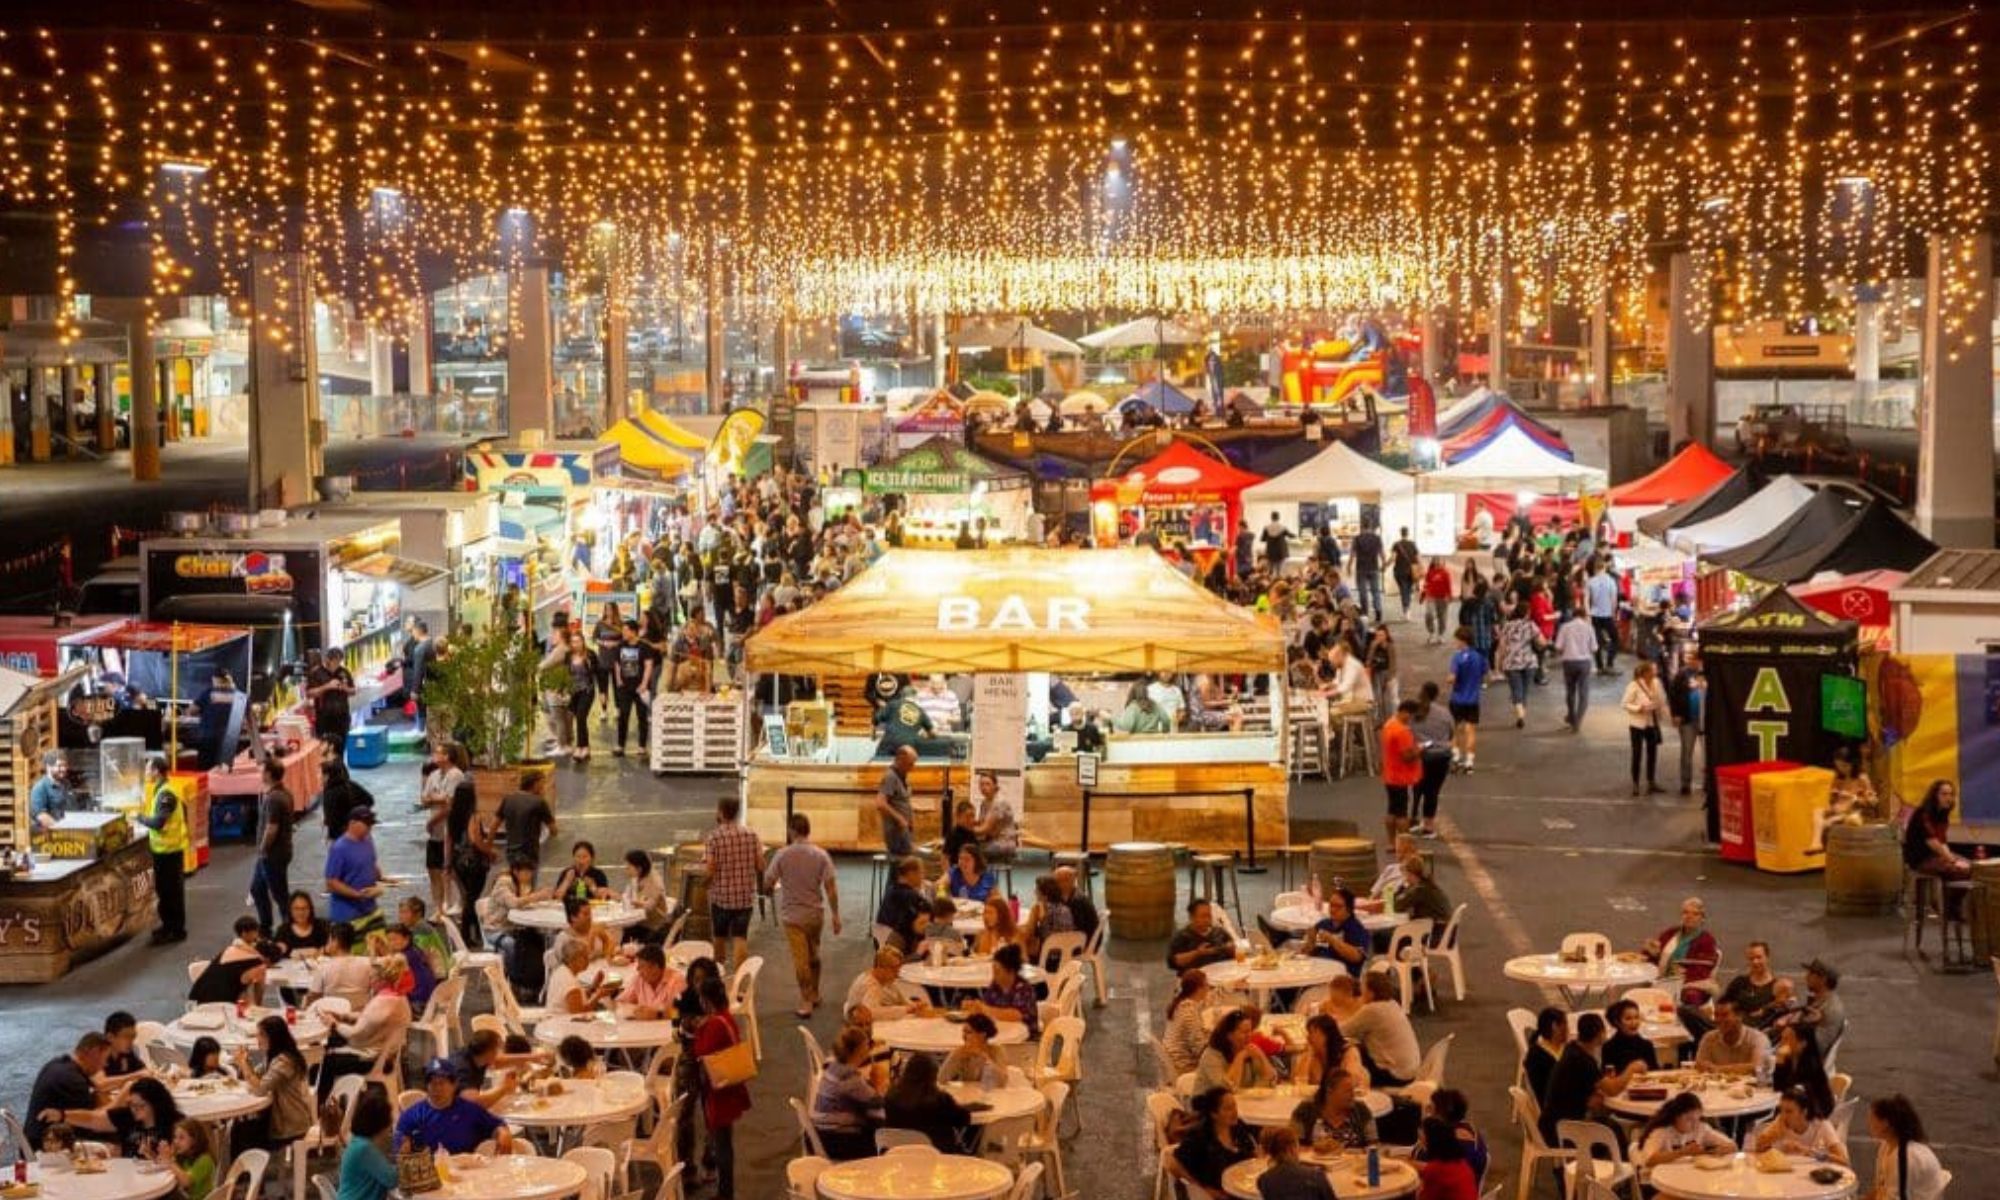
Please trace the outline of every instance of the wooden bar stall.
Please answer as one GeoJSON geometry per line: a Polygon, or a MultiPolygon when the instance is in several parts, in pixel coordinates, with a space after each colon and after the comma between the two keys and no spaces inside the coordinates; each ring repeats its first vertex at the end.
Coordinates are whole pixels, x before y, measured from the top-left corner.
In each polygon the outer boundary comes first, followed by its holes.
{"type": "Polygon", "coordinates": [[[1282,699],[1242,698],[1261,715],[1234,731],[1220,718],[1211,729],[1111,736],[1097,756],[1075,754],[1075,733],[1047,703],[1054,678],[1086,694],[1104,694],[1085,681],[1100,677],[1160,679],[1185,685],[1198,673],[1254,679],[1283,669],[1283,637],[1275,621],[1229,604],[1193,583],[1150,550],[1060,551],[1012,548],[986,551],[892,551],[838,591],[805,611],[780,618],[748,639],[748,669],[761,675],[817,676],[821,698],[766,715],[764,738],[753,749],[744,779],[746,821],[766,841],[781,842],[789,812],[809,814],[816,842],[834,850],[880,850],[883,841],[872,799],[890,762],[860,695],[870,675],[1021,675],[1017,715],[994,725],[992,709],[974,708],[971,739],[942,731],[922,739],[910,783],[920,841],[940,836],[940,799],[975,797],[978,774],[991,774],[1018,806],[1022,831],[1030,842],[1102,852],[1115,842],[1157,841],[1244,852],[1287,842],[1289,785],[1282,744],[1282,699]],[[992,768],[996,742],[1034,746],[1012,767],[992,768]]]}
{"type": "Polygon", "coordinates": [[[43,755],[56,749],[59,698],[83,672],[43,680],[0,667],[0,983],[43,982],[59,978],[74,966],[150,925],[154,899],[151,857],[123,814],[108,812],[71,812],[49,829],[35,830],[30,813],[31,791],[43,772],[43,755]]]}

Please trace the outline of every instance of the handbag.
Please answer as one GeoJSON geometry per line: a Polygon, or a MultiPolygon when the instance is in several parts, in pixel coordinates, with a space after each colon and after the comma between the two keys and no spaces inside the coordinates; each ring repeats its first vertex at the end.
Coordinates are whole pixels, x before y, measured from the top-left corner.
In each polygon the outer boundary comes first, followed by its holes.
{"type": "Polygon", "coordinates": [[[758,1076],[758,1066],[750,1045],[739,1037],[732,1044],[721,1050],[700,1057],[708,1089],[712,1091],[746,1084],[758,1076]]]}
{"type": "Polygon", "coordinates": [[[399,1154],[397,1161],[398,1190],[407,1195],[418,1194],[440,1189],[443,1185],[438,1173],[434,1156],[428,1152],[414,1148],[399,1154]]]}

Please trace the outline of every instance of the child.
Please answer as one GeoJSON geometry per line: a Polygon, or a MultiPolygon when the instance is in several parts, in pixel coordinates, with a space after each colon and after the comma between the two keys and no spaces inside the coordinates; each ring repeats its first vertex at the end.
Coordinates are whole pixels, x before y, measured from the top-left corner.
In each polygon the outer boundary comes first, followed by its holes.
{"type": "Polygon", "coordinates": [[[188,1058],[190,1078],[204,1078],[226,1077],[229,1072],[222,1059],[221,1048],[217,1039],[207,1036],[196,1038],[190,1049],[188,1058]]]}
{"type": "Polygon", "coordinates": [[[956,903],[947,895],[932,898],[929,920],[921,930],[921,937],[917,952],[919,956],[928,954],[932,943],[943,944],[948,957],[962,956],[965,952],[965,939],[953,926],[957,914],[956,903]]]}
{"type": "Polygon", "coordinates": [[[1802,1011],[1806,1005],[1797,995],[1795,982],[1789,978],[1781,976],[1774,981],[1772,1002],[1767,1012],[1770,1024],[1774,1026],[1802,1011]]]}
{"type": "Polygon", "coordinates": [[[206,1200],[214,1185],[216,1177],[216,1165],[205,1129],[200,1123],[191,1119],[183,1119],[176,1123],[170,1144],[162,1144],[155,1148],[155,1161],[173,1174],[179,1186],[180,1200],[206,1200]]]}
{"type": "Polygon", "coordinates": [[[567,1078],[587,1080],[601,1078],[602,1067],[589,1043],[579,1036],[571,1035],[563,1038],[556,1049],[561,1068],[561,1074],[567,1078]]]}
{"type": "Polygon", "coordinates": [[[76,1131],[72,1126],[64,1122],[54,1122],[45,1126],[40,1150],[44,1153],[58,1154],[68,1157],[75,1151],[78,1139],[76,1131]]]}
{"type": "Polygon", "coordinates": [[[428,958],[434,979],[449,979],[452,973],[453,959],[447,938],[436,924],[427,919],[425,902],[420,898],[412,896],[401,900],[399,907],[399,920],[410,932],[412,943],[428,958]]]}

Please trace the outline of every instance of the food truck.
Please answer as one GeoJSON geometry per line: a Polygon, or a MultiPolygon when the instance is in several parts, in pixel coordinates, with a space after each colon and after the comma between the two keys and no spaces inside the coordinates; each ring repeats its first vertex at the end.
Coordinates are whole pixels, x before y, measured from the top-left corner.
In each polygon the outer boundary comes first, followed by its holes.
{"type": "Polygon", "coordinates": [[[434,579],[409,586],[404,605],[405,614],[424,618],[435,635],[444,635],[458,623],[482,627],[491,617],[501,556],[499,496],[492,492],[352,492],[318,507],[323,514],[357,518],[394,516],[401,524],[401,559],[438,570],[434,579]]]}

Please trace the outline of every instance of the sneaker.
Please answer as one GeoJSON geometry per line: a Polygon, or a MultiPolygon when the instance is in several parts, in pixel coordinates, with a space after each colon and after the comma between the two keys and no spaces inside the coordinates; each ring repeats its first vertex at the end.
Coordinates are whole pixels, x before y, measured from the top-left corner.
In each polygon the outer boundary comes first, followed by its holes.
{"type": "Polygon", "coordinates": [[[1411,831],[1414,836],[1427,839],[1436,839],[1439,835],[1434,825],[1426,824],[1425,825],[1413,827],[1411,831]]]}
{"type": "Polygon", "coordinates": [[[1525,728],[1525,717],[1517,716],[1515,723],[1516,730],[1525,728]]]}
{"type": "Polygon", "coordinates": [[[614,748],[611,752],[614,757],[621,758],[626,757],[626,750],[622,745],[614,748]]]}
{"type": "Polygon", "coordinates": [[[1665,794],[1665,789],[1652,782],[1648,782],[1646,789],[1647,794],[1665,794]]]}
{"type": "Polygon", "coordinates": [[[1631,786],[1631,795],[1636,797],[1641,794],[1641,785],[1635,782],[1631,786]]]}

